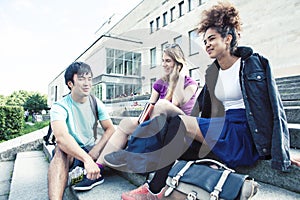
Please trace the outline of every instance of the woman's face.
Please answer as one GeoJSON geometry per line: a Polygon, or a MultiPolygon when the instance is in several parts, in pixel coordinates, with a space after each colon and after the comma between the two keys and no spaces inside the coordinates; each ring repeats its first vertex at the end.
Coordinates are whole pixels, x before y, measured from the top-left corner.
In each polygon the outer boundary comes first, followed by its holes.
{"type": "Polygon", "coordinates": [[[221,36],[215,29],[211,28],[210,28],[205,32],[204,39],[204,43],[207,54],[208,52],[209,57],[214,59],[217,58],[217,59],[222,57],[224,54],[229,52],[229,48],[227,48],[228,44],[226,43],[226,39],[221,37],[221,36]]]}
{"type": "Polygon", "coordinates": [[[163,53],[162,64],[162,65],[164,69],[165,75],[170,75],[172,72],[175,66],[175,61],[169,56],[165,53],[163,53]]]}

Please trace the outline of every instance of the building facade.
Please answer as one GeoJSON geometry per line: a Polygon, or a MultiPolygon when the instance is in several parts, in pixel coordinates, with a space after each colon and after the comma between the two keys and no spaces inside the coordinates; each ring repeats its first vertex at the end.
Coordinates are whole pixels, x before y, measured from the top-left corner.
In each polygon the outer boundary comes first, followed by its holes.
{"type": "MultiPolygon", "coordinates": [[[[163,49],[167,44],[178,43],[184,51],[188,66],[186,70],[194,79],[198,81],[200,86],[204,84],[204,76],[206,68],[212,61],[207,55],[203,47],[202,36],[197,35],[197,27],[203,10],[217,2],[210,0],[144,0],[111,27],[99,31],[98,39],[77,58],[78,61],[83,61],[91,65],[94,74],[93,85],[93,93],[102,100],[121,98],[126,96],[146,94],[151,93],[152,85],[162,74],[161,62],[163,49]]],[[[231,0],[239,10],[243,23],[240,45],[251,46],[256,51],[269,59],[274,72],[275,77],[299,75],[300,58],[297,51],[300,40],[299,34],[300,26],[298,22],[300,18],[299,10],[300,2],[295,0],[279,1],[267,0],[261,1],[231,0]]],[[[48,93],[48,104],[50,105],[68,92],[63,79],[64,72],[62,72],[49,84],[48,93]]]]}

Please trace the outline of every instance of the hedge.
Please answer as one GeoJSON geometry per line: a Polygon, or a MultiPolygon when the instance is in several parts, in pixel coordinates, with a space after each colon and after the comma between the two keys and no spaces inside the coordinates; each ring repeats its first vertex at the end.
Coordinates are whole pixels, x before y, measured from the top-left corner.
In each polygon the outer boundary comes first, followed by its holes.
{"type": "Polygon", "coordinates": [[[0,141],[3,140],[7,140],[13,137],[13,135],[18,135],[22,130],[24,126],[24,111],[23,107],[19,106],[0,106],[0,141]]]}

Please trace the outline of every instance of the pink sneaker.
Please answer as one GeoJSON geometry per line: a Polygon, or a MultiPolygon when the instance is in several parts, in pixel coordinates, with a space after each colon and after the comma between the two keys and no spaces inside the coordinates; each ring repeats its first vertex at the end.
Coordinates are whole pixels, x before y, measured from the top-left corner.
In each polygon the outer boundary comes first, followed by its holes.
{"type": "Polygon", "coordinates": [[[145,184],[136,189],[132,190],[133,191],[126,192],[122,194],[122,200],[159,200],[163,198],[164,193],[165,189],[164,188],[157,194],[153,194],[149,189],[149,187],[147,183],[145,183],[145,184]]]}

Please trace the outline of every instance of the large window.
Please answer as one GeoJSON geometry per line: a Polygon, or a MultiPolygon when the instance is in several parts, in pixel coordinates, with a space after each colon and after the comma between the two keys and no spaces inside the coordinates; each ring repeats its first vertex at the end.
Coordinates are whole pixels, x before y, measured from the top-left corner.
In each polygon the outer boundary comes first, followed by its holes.
{"type": "Polygon", "coordinates": [[[156,48],[152,48],[151,50],[150,48],[150,66],[151,68],[156,67],[156,48]]]}
{"type": "Polygon", "coordinates": [[[139,53],[125,51],[121,50],[113,49],[106,49],[106,56],[107,74],[115,74],[127,76],[128,75],[136,76],[140,76],[141,68],[141,54],[139,53]]]}
{"type": "Polygon", "coordinates": [[[197,29],[194,30],[189,32],[189,51],[190,55],[197,54],[199,51],[199,46],[198,42],[201,42],[197,40],[199,39],[197,29]]]}

